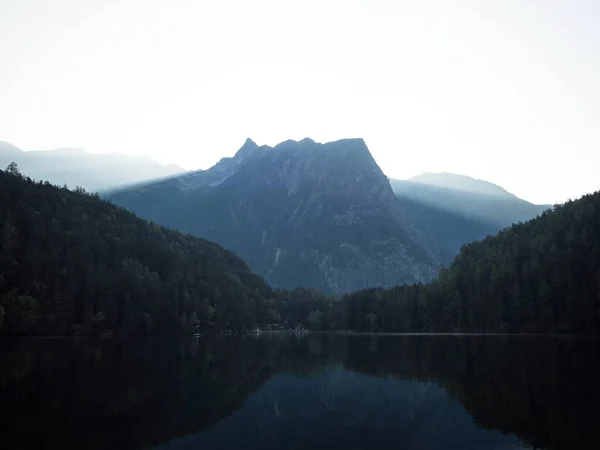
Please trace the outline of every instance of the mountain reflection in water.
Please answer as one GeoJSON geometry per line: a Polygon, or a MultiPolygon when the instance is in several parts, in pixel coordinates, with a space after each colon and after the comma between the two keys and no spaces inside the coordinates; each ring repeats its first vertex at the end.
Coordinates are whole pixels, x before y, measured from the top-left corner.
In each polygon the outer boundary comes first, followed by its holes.
{"type": "Polygon", "coordinates": [[[356,449],[362,448],[501,449],[528,447],[555,449],[600,448],[597,375],[600,368],[597,341],[592,339],[522,336],[353,336],[317,334],[298,338],[209,338],[132,340],[52,339],[0,340],[0,403],[2,410],[0,433],[3,449],[38,448],[140,449],[153,447],[175,449],[199,448],[356,449]]]}

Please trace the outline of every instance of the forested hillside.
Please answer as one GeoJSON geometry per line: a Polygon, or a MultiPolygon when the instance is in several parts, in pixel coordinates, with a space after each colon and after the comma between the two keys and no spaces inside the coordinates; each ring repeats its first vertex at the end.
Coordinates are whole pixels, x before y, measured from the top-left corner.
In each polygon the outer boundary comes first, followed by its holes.
{"type": "Polygon", "coordinates": [[[432,283],[401,286],[390,289],[374,289],[347,295],[343,302],[347,328],[368,331],[407,331],[549,332],[600,333],[600,192],[561,205],[531,221],[508,228],[496,235],[465,246],[449,267],[441,272],[439,279],[432,283]]]}
{"type": "Polygon", "coordinates": [[[0,172],[0,325],[2,334],[13,335],[43,334],[48,335],[83,334],[106,332],[123,333],[159,333],[192,332],[197,327],[201,330],[240,330],[258,323],[278,322],[280,318],[275,306],[275,292],[259,277],[251,273],[244,262],[234,254],[213,243],[149,223],[126,211],[81,190],[72,191],[28,179],[21,175],[14,164],[0,172]]]}
{"type": "Polygon", "coordinates": [[[435,282],[365,290],[345,295],[341,299],[325,296],[315,289],[273,290],[262,278],[252,273],[240,258],[216,244],[155,225],[82,190],[73,191],[24,178],[13,165],[6,172],[0,171],[0,331],[7,335],[50,335],[111,333],[190,333],[195,330],[214,332],[250,328],[257,324],[305,325],[311,329],[410,332],[422,331],[443,332],[553,332],[600,333],[600,192],[555,208],[530,222],[509,227],[497,235],[466,246],[435,282]]]}

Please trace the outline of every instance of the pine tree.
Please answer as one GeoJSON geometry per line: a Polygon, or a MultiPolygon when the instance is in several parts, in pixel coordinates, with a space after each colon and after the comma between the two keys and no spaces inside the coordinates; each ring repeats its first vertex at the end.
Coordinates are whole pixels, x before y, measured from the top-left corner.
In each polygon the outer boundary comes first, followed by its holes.
{"type": "Polygon", "coordinates": [[[9,163],[6,168],[6,172],[11,175],[21,177],[21,173],[18,167],[17,163],[16,163],[13,161],[9,163]]]}

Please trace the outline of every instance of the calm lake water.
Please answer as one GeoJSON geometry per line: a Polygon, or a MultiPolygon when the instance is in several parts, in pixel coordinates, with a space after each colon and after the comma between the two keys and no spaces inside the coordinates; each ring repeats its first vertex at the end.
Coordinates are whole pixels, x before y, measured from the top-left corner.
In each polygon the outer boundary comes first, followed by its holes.
{"type": "Polygon", "coordinates": [[[133,341],[78,339],[42,339],[0,340],[0,448],[5,449],[261,449],[514,449],[518,448],[571,449],[600,448],[600,347],[594,339],[521,336],[371,336],[311,335],[300,338],[191,338],[183,340],[152,339],[133,341]]]}

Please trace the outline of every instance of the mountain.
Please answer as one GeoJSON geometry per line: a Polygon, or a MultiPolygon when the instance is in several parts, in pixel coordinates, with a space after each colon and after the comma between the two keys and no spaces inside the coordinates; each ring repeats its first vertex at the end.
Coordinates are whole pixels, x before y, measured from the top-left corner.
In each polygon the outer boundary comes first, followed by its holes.
{"type": "Polygon", "coordinates": [[[551,207],[550,205],[535,205],[519,198],[497,185],[465,176],[448,173],[426,173],[407,180],[398,180],[390,179],[390,183],[397,197],[401,200],[405,213],[410,220],[443,250],[444,262],[450,262],[463,245],[496,233],[502,229],[515,223],[523,222],[535,217],[551,207]]]}
{"type": "Polygon", "coordinates": [[[389,290],[373,290],[352,294],[346,297],[341,307],[346,310],[336,314],[348,318],[345,328],[355,329],[411,332],[415,331],[526,332],[543,332],[600,333],[600,192],[558,206],[525,223],[514,225],[495,235],[463,247],[448,269],[441,272],[438,279],[427,285],[400,286],[389,290]]]}
{"type": "Polygon", "coordinates": [[[129,156],[115,153],[99,154],[89,153],[82,149],[70,148],[62,148],[45,151],[23,151],[11,144],[0,141],[0,167],[4,168],[12,161],[16,162],[22,171],[34,179],[48,182],[61,186],[66,184],[69,188],[81,187],[92,192],[100,191],[165,177],[184,172],[184,169],[176,165],[162,165],[147,156],[129,156]]]}
{"type": "Polygon", "coordinates": [[[374,286],[429,280],[438,272],[439,251],[406,217],[385,176],[374,160],[362,139],[348,139],[322,144],[306,139],[299,141],[286,141],[274,147],[260,146],[248,139],[234,157],[223,159],[212,168],[114,192],[107,196],[110,200],[149,220],[217,242],[243,257],[252,269],[263,276],[275,286],[289,288],[301,286],[319,288],[328,293],[339,293],[374,286]]]}
{"type": "Polygon", "coordinates": [[[535,205],[519,198],[500,187],[489,182],[451,173],[426,173],[407,180],[389,180],[395,193],[400,199],[407,199],[445,211],[449,211],[465,217],[474,219],[501,228],[531,219],[553,206],[549,205],[535,205]]]}
{"type": "Polygon", "coordinates": [[[50,335],[111,333],[190,333],[195,329],[211,331],[238,330],[260,323],[279,322],[275,292],[259,277],[251,272],[242,260],[217,244],[151,224],[93,195],[56,187],[48,183],[35,182],[17,173],[0,171],[0,328],[4,335],[50,335]]]}
{"type": "Polygon", "coordinates": [[[436,244],[440,250],[440,257],[444,264],[451,263],[453,258],[457,255],[463,245],[497,233],[503,227],[497,224],[491,224],[478,218],[470,217],[410,198],[399,195],[403,210],[407,217],[426,235],[428,239],[436,244]]]}
{"type": "Polygon", "coordinates": [[[503,188],[487,181],[466,176],[447,172],[437,173],[429,173],[427,172],[411,178],[410,181],[417,183],[464,192],[504,198],[519,199],[503,188]]]}
{"type": "MultiPolygon", "coordinates": [[[[600,333],[600,192],[560,205],[525,223],[512,226],[481,241],[465,245],[449,267],[434,282],[365,290],[344,295],[339,301],[321,295],[313,289],[273,290],[234,254],[216,244],[152,224],[95,196],[30,180],[14,170],[0,173],[0,329],[5,335],[123,333],[188,333],[197,328],[208,332],[243,329],[259,323],[302,323],[314,329],[350,329],[372,331],[570,332],[575,333],[600,333]]],[[[346,200],[335,188],[308,191],[318,199],[337,193],[338,204],[329,200],[312,208],[298,208],[298,222],[312,231],[305,221],[316,214],[313,224],[330,224],[323,251],[333,251],[341,239],[355,238],[363,255],[373,250],[371,238],[391,237],[385,243],[400,255],[390,255],[379,267],[391,261],[423,267],[431,249],[420,245],[422,236],[400,217],[397,199],[382,205],[373,199],[386,194],[377,193],[379,175],[373,167],[372,191],[361,185],[360,193],[368,199],[350,209],[358,213],[340,227],[338,216],[321,217],[323,209],[341,208],[346,200]],[[394,228],[376,227],[387,220],[394,228]]],[[[282,192],[281,184],[267,168],[276,149],[254,149],[265,154],[267,165],[251,157],[264,170],[250,178],[264,188],[277,186],[271,198],[239,198],[237,205],[258,205],[287,208],[285,203],[272,204],[282,192]]],[[[199,182],[198,192],[218,193],[217,199],[187,191],[186,197],[200,200],[201,210],[219,204],[231,213],[224,194],[199,182]]],[[[318,149],[336,152],[345,147],[343,162],[353,158],[352,152],[362,153],[362,168],[368,161],[360,142],[341,142],[318,149]]],[[[293,229],[291,243],[310,242],[305,230],[293,229]]],[[[356,174],[348,167],[339,167],[359,184],[365,182],[366,173],[356,174]]],[[[293,169],[280,174],[284,180],[294,181],[293,169]]],[[[241,191],[236,184],[226,192],[235,198],[241,191]]],[[[236,181],[238,170],[217,186],[236,181]]],[[[295,247],[280,256],[304,254],[295,247]]],[[[306,194],[303,176],[298,189],[306,194]]],[[[299,143],[288,143],[284,148],[295,149],[299,143]]],[[[273,227],[268,233],[282,232],[286,230],[273,227]]],[[[361,197],[358,193],[353,197],[355,205],[361,197]]],[[[274,155],[287,160],[290,155],[274,155]]],[[[414,266],[404,268],[409,275],[414,266]]]]}

